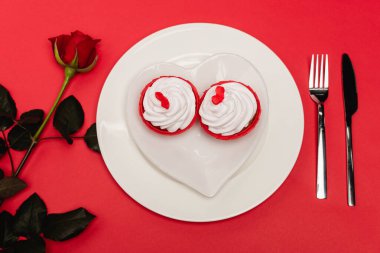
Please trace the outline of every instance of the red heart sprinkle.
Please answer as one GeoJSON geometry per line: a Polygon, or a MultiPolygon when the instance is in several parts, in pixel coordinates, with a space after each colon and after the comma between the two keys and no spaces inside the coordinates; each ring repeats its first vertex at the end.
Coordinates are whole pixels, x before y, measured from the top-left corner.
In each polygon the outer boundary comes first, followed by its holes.
{"type": "Polygon", "coordinates": [[[155,97],[161,102],[161,106],[166,109],[169,109],[170,104],[168,99],[162,94],[164,93],[159,92],[155,92],[155,97]]]}
{"type": "Polygon", "coordinates": [[[217,105],[223,101],[224,99],[224,94],[225,90],[224,87],[220,86],[217,86],[215,90],[215,94],[216,93],[213,97],[212,95],[212,100],[213,104],[217,105]]]}

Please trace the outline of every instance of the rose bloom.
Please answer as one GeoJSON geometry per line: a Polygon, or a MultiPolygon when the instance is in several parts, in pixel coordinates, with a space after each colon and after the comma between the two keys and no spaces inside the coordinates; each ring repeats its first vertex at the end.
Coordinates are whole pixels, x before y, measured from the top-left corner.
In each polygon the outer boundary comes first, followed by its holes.
{"type": "Polygon", "coordinates": [[[96,44],[101,40],[95,39],[79,31],[75,31],[68,35],[63,34],[56,37],[49,38],[52,44],[56,59],[58,63],[65,67],[69,66],[74,68],[81,72],[86,72],[90,70],[94,67],[97,60],[96,44]],[[73,66],[73,61],[76,55],[77,53],[77,66],[73,66]]]}

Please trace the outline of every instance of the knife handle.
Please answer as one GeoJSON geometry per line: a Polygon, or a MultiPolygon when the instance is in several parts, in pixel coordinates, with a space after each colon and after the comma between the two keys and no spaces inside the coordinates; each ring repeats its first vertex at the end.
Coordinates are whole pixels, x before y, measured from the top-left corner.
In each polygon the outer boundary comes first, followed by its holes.
{"type": "Polygon", "coordinates": [[[352,137],[351,124],[349,123],[347,124],[346,125],[346,147],[347,167],[347,197],[348,205],[351,206],[355,206],[356,203],[355,198],[355,194],[354,175],[354,171],[353,154],[352,141],[352,137]]]}
{"type": "Polygon", "coordinates": [[[327,197],[327,180],[326,157],[326,152],[325,129],[324,104],[318,104],[318,145],[317,172],[317,181],[316,190],[317,198],[320,199],[326,199],[327,197]]]}

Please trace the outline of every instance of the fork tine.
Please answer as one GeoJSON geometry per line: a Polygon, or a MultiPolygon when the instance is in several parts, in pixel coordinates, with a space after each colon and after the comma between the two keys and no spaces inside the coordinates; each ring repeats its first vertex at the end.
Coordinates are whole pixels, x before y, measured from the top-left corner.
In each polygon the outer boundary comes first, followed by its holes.
{"type": "Polygon", "coordinates": [[[314,87],[313,83],[314,75],[314,55],[313,53],[310,66],[309,79],[309,88],[313,88],[314,87]]]}
{"type": "Polygon", "coordinates": [[[314,88],[318,88],[318,85],[319,81],[318,83],[319,77],[318,79],[319,69],[318,67],[319,63],[319,56],[317,53],[316,57],[315,72],[314,87],[314,88]]]}
{"type": "Polygon", "coordinates": [[[324,64],[323,66],[324,60],[323,62],[324,58],[324,56],[322,53],[321,57],[320,68],[319,83],[319,88],[323,88],[323,84],[324,74],[323,76],[324,72],[323,74],[324,66],[323,68],[324,64]]]}
{"type": "Polygon", "coordinates": [[[324,79],[324,88],[327,89],[328,89],[329,82],[329,78],[328,63],[328,54],[326,54],[325,60],[325,64],[324,79]]]}

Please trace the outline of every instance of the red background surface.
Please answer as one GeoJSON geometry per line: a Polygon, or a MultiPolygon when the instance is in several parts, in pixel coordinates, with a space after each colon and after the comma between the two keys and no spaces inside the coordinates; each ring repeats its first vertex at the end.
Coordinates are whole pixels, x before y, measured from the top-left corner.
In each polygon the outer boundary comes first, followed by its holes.
{"type": "MultiPolygon", "coordinates": [[[[120,56],[134,44],[151,33],[166,27],[187,22],[208,22],[224,24],[243,30],[267,44],[284,62],[292,74],[300,90],[305,112],[305,135],[299,159],[289,177],[276,193],[260,206],[238,217],[225,221],[203,224],[187,223],[168,219],[147,210],[138,204],[120,189],[110,175],[100,155],[90,151],[79,141],[70,146],[63,141],[46,141],[36,149],[21,176],[29,183],[28,189],[0,207],[14,212],[17,206],[34,191],[46,201],[50,212],[62,212],[82,205],[98,216],[85,232],[76,238],[66,242],[47,242],[48,253],[106,252],[380,252],[380,167],[378,159],[379,127],[379,74],[380,5],[378,1],[206,1],[202,0],[152,1],[143,0],[135,1],[92,0],[80,1],[36,1],[2,0],[0,4],[0,82],[8,87],[16,101],[20,112],[34,108],[50,108],[62,80],[62,71],[53,59],[48,37],[78,29],[103,40],[99,47],[100,61],[92,73],[75,77],[66,95],[73,94],[81,101],[86,113],[85,125],[82,132],[95,120],[97,101],[105,79],[120,56]],[[326,115],[329,195],[327,200],[320,201],[315,198],[316,109],[308,94],[307,85],[310,54],[324,52],[330,55],[330,96],[326,104],[326,115]],[[353,124],[356,174],[357,206],[353,208],[346,207],[345,158],[345,144],[340,59],[342,52],[350,53],[356,71],[359,99],[359,109],[353,124]]],[[[1,167],[9,171],[8,158],[1,158],[1,167]]],[[[44,136],[57,135],[50,124],[44,136]]]]}

